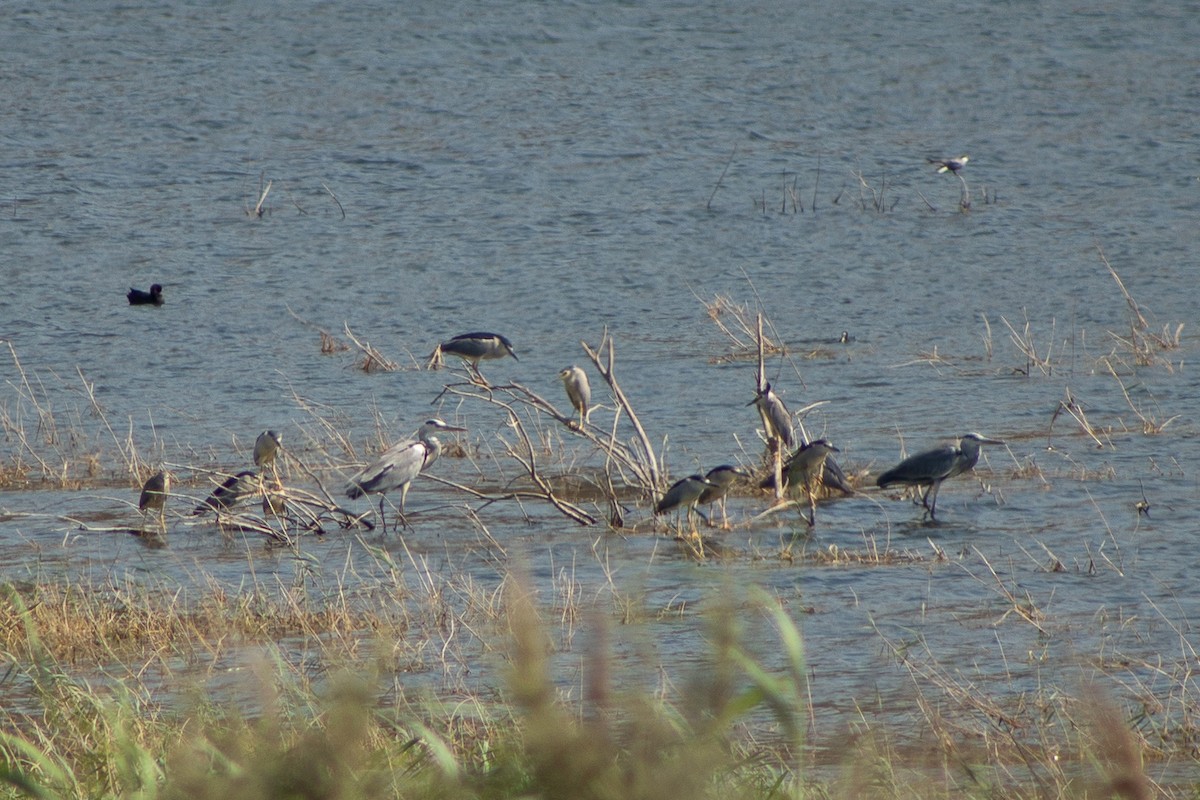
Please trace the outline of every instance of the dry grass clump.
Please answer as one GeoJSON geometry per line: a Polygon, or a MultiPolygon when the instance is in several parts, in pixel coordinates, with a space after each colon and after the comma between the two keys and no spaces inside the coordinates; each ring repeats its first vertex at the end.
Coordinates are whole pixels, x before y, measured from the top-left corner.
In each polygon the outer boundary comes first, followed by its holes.
{"type": "MultiPolygon", "coordinates": [[[[390,631],[399,639],[409,630],[409,620],[405,614],[381,613],[379,606],[369,607],[357,604],[339,592],[315,602],[307,593],[291,591],[270,593],[261,587],[233,595],[213,582],[191,600],[186,592],[164,588],[153,590],[119,582],[94,587],[76,584],[43,583],[11,588],[0,600],[0,651],[31,657],[21,649],[27,643],[28,625],[38,630],[38,648],[57,660],[100,664],[112,657],[135,658],[149,654],[211,649],[232,636],[231,643],[270,642],[288,637],[331,638],[345,641],[364,631],[390,631]]],[[[403,613],[402,601],[388,607],[403,613]]]]}

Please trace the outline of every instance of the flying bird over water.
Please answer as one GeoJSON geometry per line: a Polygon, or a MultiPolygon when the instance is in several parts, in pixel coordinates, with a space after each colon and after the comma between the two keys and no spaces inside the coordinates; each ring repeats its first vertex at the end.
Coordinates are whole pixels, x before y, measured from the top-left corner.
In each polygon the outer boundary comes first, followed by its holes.
{"type": "Polygon", "coordinates": [[[383,525],[383,506],[386,493],[399,487],[401,493],[399,508],[403,517],[407,492],[413,480],[436,461],[442,449],[438,434],[444,432],[463,432],[465,428],[452,426],[437,418],[432,418],[422,424],[414,438],[402,441],[389,448],[377,459],[349,480],[346,489],[347,496],[353,500],[367,494],[380,494],[380,520],[383,525]]]}
{"type": "Polygon", "coordinates": [[[978,461],[982,444],[1003,444],[1002,440],[990,438],[973,431],[961,437],[957,443],[925,451],[904,459],[896,466],[880,475],[877,480],[878,487],[885,488],[896,484],[925,488],[920,494],[921,502],[934,521],[938,491],[942,482],[972,469],[978,461]]]}
{"type": "Polygon", "coordinates": [[[161,285],[156,283],[151,286],[148,292],[131,287],[126,296],[130,305],[151,305],[160,306],[164,304],[163,289],[161,285]]]}
{"type": "Polygon", "coordinates": [[[948,171],[956,174],[966,165],[969,160],[969,156],[963,155],[956,158],[943,158],[937,159],[933,158],[927,159],[930,164],[938,165],[937,173],[944,173],[948,171]]]}

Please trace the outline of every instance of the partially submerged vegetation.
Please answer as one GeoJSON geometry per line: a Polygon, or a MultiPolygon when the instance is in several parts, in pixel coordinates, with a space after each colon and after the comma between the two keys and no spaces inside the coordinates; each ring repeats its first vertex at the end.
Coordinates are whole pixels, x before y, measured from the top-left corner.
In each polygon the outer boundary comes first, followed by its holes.
{"type": "MultiPolygon", "coordinates": [[[[814,735],[819,707],[797,622],[814,606],[745,586],[697,604],[675,597],[659,602],[618,585],[598,549],[594,555],[609,585],[585,591],[566,569],[535,592],[488,529],[484,511],[503,503],[531,520],[530,503],[571,525],[627,534],[661,529],[654,521],[632,522],[670,483],[669,449],[621,388],[614,342],[606,332],[581,350],[608,395],[591,423],[520,382],[496,383],[456,371],[442,392],[461,409],[497,411],[507,421],[494,441],[449,447],[473,481],[431,477],[459,496],[495,579],[482,587],[467,570],[438,574],[401,540],[405,561],[360,537],[373,523],[339,506],[338,477],[395,438],[377,411],[369,441],[352,440],[339,413],[297,396],[301,437],[262,478],[263,510],[217,515],[222,530],[264,535],[294,570],[292,581],[252,580],[236,590],[203,573],[186,587],[109,574],[73,584],[39,578],[5,586],[0,602],[0,648],[7,661],[5,718],[0,743],[9,793],[41,797],[158,796],[718,797],[1152,797],[1156,791],[1194,795],[1197,783],[1172,770],[1200,751],[1200,702],[1193,689],[1194,652],[1181,630],[1179,657],[1135,664],[1120,650],[1096,654],[1091,680],[1012,693],[979,685],[957,665],[941,662],[918,629],[874,628],[881,651],[912,679],[905,724],[896,725],[895,698],[855,698],[846,736],[814,735]],[[632,665],[609,644],[616,628],[676,620],[703,625],[707,650],[679,669],[656,663],[632,665]],[[336,531],[369,556],[372,570],[325,574],[306,545],[305,535],[336,531]],[[482,661],[504,663],[508,678],[484,691],[460,678],[482,661]],[[209,696],[208,682],[229,670],[250,675],[219,698],[209,696]],[[769,655],[748,645],[747,620],[772,630],[769,655]],[[655,686],[627,680],[631,665],[659,677],[655,686]]],[[[159,440],[143,450],[109,421],[81,369],[74,380],[25,367],[9,344],[15,373],[0,421],[13,446],[0,471],[0,485],[11,488],[137,487],[161,465],[175,473],[172,494],[189,508],[233,469],[216,452],[172,452],[159,440]]],[[[759,568],[942,570],[972,558],[996,621],[1031,630],[1030,663],[1053,635],[1054,613],[978,551],[947,552],[945,540],[892,539],[891,529],[865,531],[855,547],[808,537],[792,513],[773,546],[758,540],[739,546],[709,530],[675,533],[683,558],[745,560],[759,568]]],[[[1130,327],[1092,367],[1116,380],[1142,434],[1158,434],[1173,421],[1126,382],[1139,368],[1174,368],[1162,355],[1180,346],[1180,325],[1158,334],[1109,266],[1130,310],[1130,327]]],[[[766,384],[765,358],[779,358],[804,386],[794,357],[820,360],[851,340],[790,344],[753,305],[718,296],[704,306],[731,350],[719,360],[758,360],[757,389],[766,384]]],[[[768,508],[741,528],[789,506],[778,479],[783,452],[765,429],[738,457],[756,477],[736,490],[768,508]]],[[[1022,378],[1060,376],[1064,345],[1004,318],[1022,378]]],[[[1010,438],[1042,436],[1067,419],[1099,447],[1109,446],[1117,424],[1100,424],[1068,387],[1045,429],[1010,438]]],[[[370,372],[402,367],[347,327],[341,337],[319,330],[322,354],[351,353],[356,367],[370,372]]],[[[1044,550],[1023,553],[1047,573],[1121,572],[1109,551],[1074,560],[1044,550]]],[[[1000,498],[999,479],[1047,483],[1041,464],[1013,456],[1011,467],[980,471],[979,492],[1000,498]]],[[[55,523],[93,532],[144,533],[130,524],[62,516],[55,523]]],[[[956,362],[935,348],[910,364],[942,367],[956,362]]],[[[1077,480],[1111,479],[1113,467],[1102,473],[1068,462],[1077,480]]],[[[857,465],[848,478],[860,487],[870,466],[857,465]]],[[[805,440],[804,417],[819,401],[793,413],[805,440]]],[[[986,319],[986,360],[996,357],[986,319]]],[[[177,508],[168,527],[187,525],[177,508]]]]}

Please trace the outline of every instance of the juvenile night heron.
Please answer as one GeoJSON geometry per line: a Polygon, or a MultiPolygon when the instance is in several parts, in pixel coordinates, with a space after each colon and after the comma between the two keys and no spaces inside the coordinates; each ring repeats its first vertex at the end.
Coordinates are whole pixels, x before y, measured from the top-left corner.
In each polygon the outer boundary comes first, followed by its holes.
{"type": "Polygon", "coordinates": [[[775,439],[781,442],[785,447],[792,447],[795,441],[792,417],[781,399],[774,392],[771,386],[768,382],[758,393],[756,397],[746,405],[755,405],[759,411],[768,440],[775,439]]]}
{"type": "Polygon", "coordinates": [[[674,483],[666,492],[656,505],[654,511],[655,516],[679,510],[682,524],[682,517],[685,512],[690,524],[691,514],[705,490],[714,485],[702,475],[698,473],[684,478],[674,483]]]}
{"type": "Polygon", "coordinates": [[[256,466],[261,467],[274,462],[282,445],[281,435],[273,430],[264,430],[256,439],[253,451],[253,461],[256,466]]]}
{"type": "Polygon", "coordinates": [[[582,368],[574,365],[563,369],[557,375],[562,380],[567,395],[574,409],[580,416],[580,427],[582,428],[586,423],[590,414],[591,391],[588,377],[582,368]]]}
{"type": "Polygon", "coordinates": [[[151,305],[160,306],[164,304],[163,289],[161,285],[156,283],[151,286],[148,292],[131,287],[126,296],[130,305],[151,305]]]}
{"type": "Polygon", "coordinates": [[[165,532],[165,502],[170,489],[170,476],[164,471],[159,471],[147,479],[143,484],[139,498],[138,507],[143,516],[142,528],[144,531],[146,511],[158,511],[159,525],[165,532]]]}
{"type": "Polygon", "coordinates": [[[348,498],[355,499],[367,494],[380,494],[380,524],[384,526],[384,494],[399,487],[401,493],[399,511],[403,519],[406,496],[412,481],[438,459],[442,449],[438,434],[445,432],[464,432],[465,428],[452,426],[437,418],[432,418],[423,423],[413,438],[402,441],[389,448],[375,461],[371,463],[348,481],[346,491],[348,498]]]}
{"type": "Polygon", "coordinates": [[[815,495],[816,482],[822,479],[829,453],[840,452],[838,448],[825,439],[817,439],[803,445],[789,457],[783,467],[783,471],[789,491],[793,492],[802,490],[805,494],[810,510],[810,514],[806,521],[811,528],[815,525],[816,494],[815,495]]]}
{"type": "Polygon", "coordinates": [[[286,520],[287,512],[287,498],[286,491],[277,476],[272,482],[263,488],[262,509],[266,519],[274,518],[286,520]]]}
{"type": "MultiPolygon", "coordinates": [[[[703,477],[711,484],[704,488],[697,501],[697,506],[702,505],[710,506],[714,503],[719,503],[722,513],[723,527],[728,529],[729,525],[726,508],[726,499],[729,492],[738,479],[751,477],[748,472],[738,467],[731,465],[721,465],[708,471],[703,477]]],[[[697,507],[697,513],[710,524],[709,519],[697,507]]]]}
{"type": "Polygon", "coordinates": [[[923,505],[928,512],[931,520],[936,519],[935,512],[938,492],[943,481],[961,474],[973,468],[978,461],[982,444],[1003,444],[1002,440],[990,438],[974,431],[961,437],[956,444],[948,445],[922,452],[904,459],[896,466],[880,475],[876,484],[883,489],[896,484],[925,488],[919,494],[923,505]]]}
{"type": "MultiPolygon", "coordinates": [[[[830,455],[826,457],[821,474],[821,484],[830,490],[840,492],[845,495],[853,495],[855,491],[840,464],[830,455]]],[[[774,489],[775,483],[773,475],[769,474],[758,484],[759,488],[769,490],[774,489]]],[[[785,489],[790,485],[786,465],[783,471],[783,480],[785,489]]]]}
{"type": "Polygon", "coordinates": [[[938,165],[937,173],[944,173],[948,171],[956,174],[966,165],[969,160],[969,156],[963,155],[956,158],[933,158],[927,159],[930,164],[938,165]]]}
{"type": "Polygon", "coordinates": [[[252,470],[244,470],[226,479],[203,501],[194,508],[191,514],[195,516],[203,515],[210,510],[217,512],[219,520],[221,512],[229,510],[244,498],[256,493],[260,489],[258,474],[252,470]]]}

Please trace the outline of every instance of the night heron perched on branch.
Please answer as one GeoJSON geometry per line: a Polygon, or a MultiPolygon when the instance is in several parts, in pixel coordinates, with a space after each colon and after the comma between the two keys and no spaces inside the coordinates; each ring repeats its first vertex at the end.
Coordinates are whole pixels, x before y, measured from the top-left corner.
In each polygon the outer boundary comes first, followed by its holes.
{"type": "Polygon", "coordinates": [[[273,463],[282,445],[281,435],[273,430],[264,430],[256,439],[253,451],[253,461],[256,466],[261,467],[273,463]]]}
{"type": "Polygon", "coordinates": [[[139,510],[143,515],[142,529],[144,530],[145,522],[145,515],[147,511],[158,511],[159,525],[165,532],[165,502],[170,489],[170,478],[168,473],[160,470],[145,481],[142,487],[138,503],[139,510]]]}
{"type": "Polygon", "coordinates": [[[756,397],[746,405],[755,405],[760,413],[764,428],[764,432],[768,439],[775,439],[783,443],[787,447],[792,447],[795,441],[793,422],[791,415],[781,399],[775,393],[768,382],[758,393],[756,397]]]}
{"type": "Polygon", "coordinates": [[[714,485],[702,475],[698,473],[684,478],[674,483],[666,492],[656,505],[653,512],[657,516],[679,509],[681,518],[686,513],[689,523],[691,519],[691,514],[705,490],[714,485]]]}
{"type": "Polygon", "coordinates": [[[216,511],[219,518],[221,511],[227,511],[244,498],[256,493],[260,490],[258,474],[252,470],[244,470],[226,479],[203,501],[195,507],[191,513],[195,516],[202,515],[211,510],[216,511]]]}
{"type": "Polygon", "coordinates": [[[131,287],[126,296],[130,305],[151,305],[160,306],[164,305],[163,288],[161,285],[156,283],[151,286],[148,292],[131,287]]]}
{"type": "Polygon", "coordinates": [[[956,174],[966,165],[969,160],[969,156],[963,155],[956,158],[931,158],[927,159],[930,164],[938,165],[937,173],[944,173],[948,171],[956,174]]]}
{"type": "Polygon", "coordinates": [[[803,445],[787,459],[783,467],[783,471],[789,491],[804,491],[810,511],[807,521],[810,528],[815,525],[816,496],[815,491],[817,482],[822,480],[829,454],[835,452],[840,452],[838,448],[825,439],[817,439],[803,445]]]}
{"type": "Polygon", "coordinates": [[[982,444],[1003,444],[1002,440],[990,438],[973,431],[961,437],[956,444],[947,445],[910,456],[891,469],[884,472],[877,478],[877,485],[882,488],[899,484],[916,487],[925,487],[923,492],[919,492],[922,504],[928,512],[931,520],[935,519],[935,512],[938,493],[942,482],[972,469],[978,461],[982,444]]]}
{"type": "Polygon", "coordinates": [[[429,359],[429,367],[441,366],[444,355],[453,355],[463,360],[482,382],[483,377],[479,369],[479,361],[497,359],[510,356],[519,361],[514,351],[511,341],[503,335],[489,332],[473,332],[458,335],[438,345],[429,359]]]}
{"type": "MultiPolygon", "coordinates": [[[[750,473],[738,467],[731,465],[721,465],[708,471],[703,477],[711,484],[704,488],[697,501],[697,506],[702,505],[710,506],[719,502],[722,514],[723,527],[729,527],[726,509],[726,499],[729,492],[738,479],[750,477],[750,473]]],[[[709,523],[709,518],[697,509],[697,513],[709,523]]]]}
{"type": "Polygon", "coordinates": [[[590,385],[587,375],[582,368],[574,365],[563,369],[557,375],[562,380],[567,395],[574,409],[580,416],[580,427],[582,428],[586,423],[590,414],[591,392],[590,385]]]}
{"type": "Polygon", "coordinates": [[[384,494],[399,487],[401,493],[399,511],[403,519],[406,496],[412,481],[438,459],[442,448],[438,434],[445,432],[464,432],[465,428],[452,426],[435,417],[423,423],[413,438],[402,441],[389,448],[375,461],[366,467],[347,482],[346,495],[353,500],[366,494],[380,494],[380,524],[384,525],[384,494]]]}

